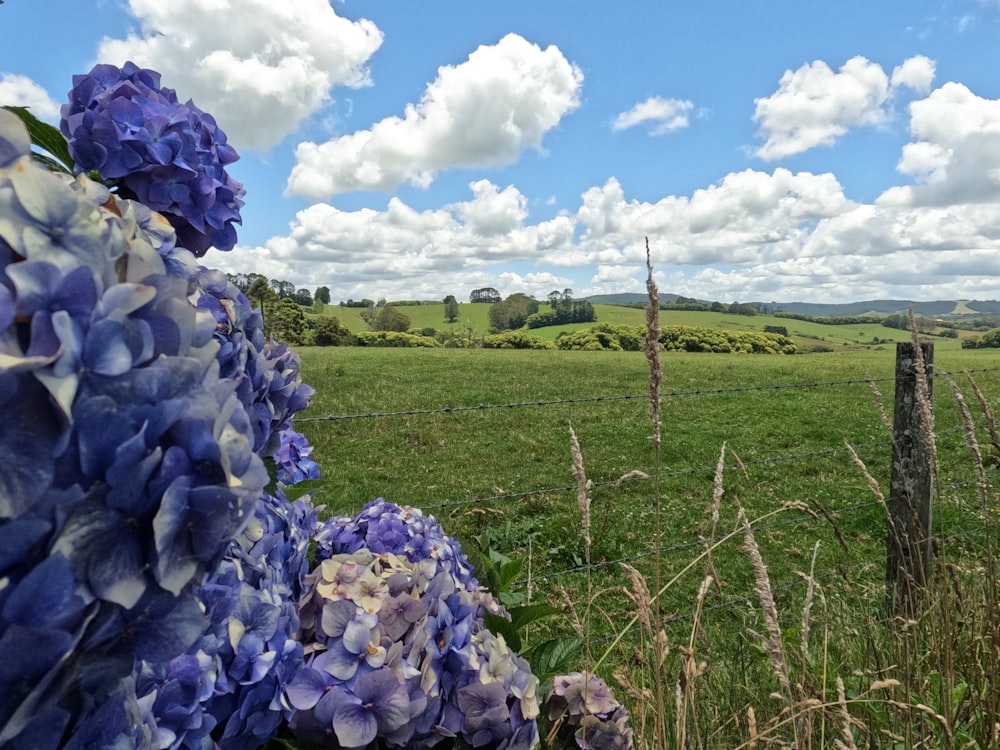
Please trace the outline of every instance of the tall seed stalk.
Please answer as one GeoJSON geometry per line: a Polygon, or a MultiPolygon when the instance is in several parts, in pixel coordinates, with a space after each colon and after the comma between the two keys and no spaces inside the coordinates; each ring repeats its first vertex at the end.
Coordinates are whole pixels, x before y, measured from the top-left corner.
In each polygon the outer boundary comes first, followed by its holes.
{"type": "Polygon", "coordinates": [[[583,627],[585,634],[585,659],[588,669],[591,668],[592,662],[590,629],[590,622],[591,608],[593,601],[593,591],[591,557],[592,540],[591,535],[591,507],[588,481],[586,477],[581,449],[576,433],[570,424],[570,445],[572,461],[572,470],[577,486],[577,501],[580,512],[584,544],[587,593],[583,627]]]}
{"type": "MultiPolygon", "coordinates": [[[[646,335],[642,343],[642,350],[649,365],[649,414],[652,424],[652,434],[650,438],[653,449],[653,477],[655,545],[654,581],[656,591],[661,593],[661,497],[660,476],[661,454],[661,425],[660,400],[662,377],[660,355],[660,327],[659,312],[660,308],[658,288],[654,280],[649,241],[647,236],[645,242],[647,274],[646,284],[648,299],[646,310],[646,335]]],[[[667,737],[666,716],[666,700],[661,659],[654,659],[654,689],[655,711],[653,736],[664,746],[667,737]]],[[[662,607],[659,594],[654,600],[654,622],[662,623],[662,607]]]]}

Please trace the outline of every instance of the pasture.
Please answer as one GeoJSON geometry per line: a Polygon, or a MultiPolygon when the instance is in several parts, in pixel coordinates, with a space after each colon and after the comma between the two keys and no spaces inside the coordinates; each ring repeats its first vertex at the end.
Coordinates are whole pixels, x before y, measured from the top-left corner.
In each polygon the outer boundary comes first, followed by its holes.
{"type": "MultiPolygon", "coordinates": [[[[669,641],[697,649],[704,660],[704,712],[690,719],[709,738],[717,721],[742,738],[748,727],[730,715],[750,705],[763,712],[778,684],[754,634],[763,631],[753,573],[740,535],[706,554],[711,541],[735,530],[740,507],[755,521],[756,540],[768,568],[787,639],[800,637],[805,574],[822,590],[824,606],[812,614],[827,639],[822,658],[824,676],[853,674],[859,690],[873,681],[873,623],[881,622],[886,530],[885,509],[845,446],[850,443],[884,493],[888,493],[891,446],[872,385],[892,415],[894,348],[844,348],[836,353],[783,356],[669,353],[663,356],[662,449],[658,466],[651,450],[646,360],[641,353],[337,348],[301,350],[303,378],[318,390],[311,406],[294,424],[308,437],[324,473],[313,499],[330,513],[353,513],[375,496],[424,508],[469,549],[493,550],[527,562],[516,587],[533,601],[545,600],[566,608],[566,616],[547,625],[547,632],[571,633],[573,618],[591,610],[587,636],[595,652],[617,643],[604,669],[634,670],[640,633],[613,640],[635,609],[626,594],[622,562],[636,567],[649,582],[677,577],[661,599],[669,641]],[[590,488],[592,549],[585,548],[569,447],[569,426],[578,435],[590,488]],[[719,521],[710,518],[715,470],[723,444],[726,448],[719,521]],[[698,595],[706,573],[713,583],[698,595]],[[587,609],[587,590],[598,592],[587,609]]],[[[984,505],[956,406],[944,378],[936,378],[934,412],[939,455],[934,523],[940,556],[958,571],[972,571],[995,531],[996,497],[984,505]]],[[[937,342],[936,370],[953,373],[974,413],[991,483],[996,467],[982,414],[962,372],[969,369],[993,408],[1000,397],[1000,351],[961,350],[956,342],[937,342]]]]}
{"type": "MultiPolygon", "coordinates": [[[[909,340],[909,332],[874,324],[854,325],[830,325],[768,315],[746,316],[715,312],[664,310],[661,314],[661,324],[691,326],[740,331],[761,331],[767,326],[784,326],[801,352],[820,347],[835,349],[886,346],[892,350],[892,344],[880,343],[909,340]]],[[[411,328],[426,328],[463,333],[470,328],[476,337],[489,332],[489,303],[459,303],[459,318],[453,323],[446,322],[443,303],[396,308],[411,319],[411,328]]],[[[645,325],[644,309],[618,305],[596,304],[597,322],[641,326],[645,325]]],[[[338,317],[354,334],[369,328],[361,316],[364,309],[328,305],[323,314],[338,317]]],[[[590,327],[593,323],[576,323],[532,329],[529,333],[553,341],[560,333],[590,327]]],[[[956,342],[936,339],[937,343],[957,346],[956,342]]],[[[959,331],[961,338],[973,334],[959,331]]],[[[543,303],[539,308],[545,311],[549,307],[543,303]]]]}

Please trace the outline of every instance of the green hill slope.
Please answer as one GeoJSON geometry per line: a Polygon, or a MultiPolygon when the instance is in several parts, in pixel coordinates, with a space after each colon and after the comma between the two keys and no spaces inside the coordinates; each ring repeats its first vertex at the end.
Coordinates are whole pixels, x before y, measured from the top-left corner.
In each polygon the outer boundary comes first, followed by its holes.
{"type": "MultiPolygon", "coordinates": [[[[714,312],[663,310],[661,314],[661,324],[691,326],[740,331],[764,330],[765,326],[783,326],[801,351],[827,348],[840,350],[846,347],[869,346],[910,339],[910,333],[876,324],[852,325],[830,325],[768,315],[745,316],[714,312]]],[[[458,320],[451,324],[445,320],[443,304],[397,307],[411,319],[411,328],[434,328],[440,331],[462,332],[471,327],[473,335],[477,337],[489,333],[489,303],[460,303],[458,320]]],[[[645,312],[641,308],[604,304],[594,304],[598,322],[641,326],[645,325],[645,312]]],[[[361,317],[362,308],[350,308],[333,305],[326,308],[325,314],[338,317],[354,334],[368,329],[367,325],[361,317]]],[[[553,341],[561,332],[590,327],[590,322],[532,329],[531,334],[553,341]]],[[[937,340],[942,344],[958,346],[958,341],[937,340]]]]}

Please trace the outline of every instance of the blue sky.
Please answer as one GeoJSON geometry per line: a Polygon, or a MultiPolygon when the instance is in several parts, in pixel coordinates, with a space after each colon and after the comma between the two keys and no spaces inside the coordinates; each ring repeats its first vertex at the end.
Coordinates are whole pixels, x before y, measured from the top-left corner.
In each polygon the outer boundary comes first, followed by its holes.
{"type": "Polygon", "coordinates": [[[215,116],[243,157],[231,170],[248,190],[239,245],[230,253],[209,253],[205,262],[228,271],[253,271],[310,288],[326,284],[338,298],[438,299],[484,286],[543,297],[552,289],[574,288],[576,295],[643,291],[644,238],[648,236],[661,291],[727,301],[853,301],[878,298],[998,299],[1000,291],[1000,0],[785,2],[755,0],[603,3],[562,0],[499,3],[324,0],[7,0],[0,8],[0,103],[27,104],[54,123],[73,76],[100,62],[134,62],[161,71],[164,83],[215,116]]]}

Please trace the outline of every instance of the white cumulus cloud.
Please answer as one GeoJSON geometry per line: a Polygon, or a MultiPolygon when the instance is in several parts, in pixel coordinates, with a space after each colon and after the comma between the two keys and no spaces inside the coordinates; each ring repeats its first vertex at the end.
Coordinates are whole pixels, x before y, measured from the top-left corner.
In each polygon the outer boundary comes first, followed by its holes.
{"type": "Polygon", "coordinates": [[[893,87],[907,86],[919,94],[925,95],[930,92],[935,73],[935,62],[924,56],[918,55],[905,61],[894,69],[891,78],[891,83],[893,87]]]}
{"type": "Polygon", "coordinates": [[[0,75],[0,105],[29,107],[33,115],[44,120],[58,119],[60,111],[60,105],[51,98],[45,89],[28,77],[21,75],[7,73],[0,75]]]}
{"type": "Polygon", "coordinates": [[[979,97],[962,84],[950,82],[933,91],[927,98],[910,103],[910,130],[914,140],[905,146],[897,168],[901,173],[912,176],[917,184],[895,187],[886,191],[877,201],[882,205],[917,205],[944,206],[967,203],[995,202],[1000,200],[1000,100],[979,97]]]}
{"type": "Polygon", "coordinates": [[[191,99],[204,108],[210,106],[212,114],[237,148],[269,148],[297,129],[300,123],[329,102],[331,88],[338,85],[357,87],[370,83],[365,64],[382,43],[382,32],[371,22],[364,19],[354,22],[338,16],[327,0],[175,0],[165,3],[158,0],[129,0],[129,8],[140,28],[123,39],[102,39],[97,61],[119,65],[129,60],[162,73],[163,84],[176,89],[181,100],[191,99]]]}
{"type": "Polygon", "coordinates": [[[759,123],[759,134],[765,141],[754,153],[765,160],[774,160],[800,153],[818,146],[829,146],[853,127],[882,125],[888,118],[887,107],[895,91],[902,85],[921,93],[928,91],[934,75],[934,62],[920,55],[909,59],[893,70],[891,80],[881,66],[857,55],[835,72],[823,61],[815,61],[783,74],[776,92],[767,97],[755,99],[754,120],[759,123]]]}
{"type": "Polygon", "coordinates": [[[496,166],[514,162],[526,148],[539,148],[545,133],[555,127],[566,114],[578,107],[583,75],[554,45],[543,49],[512,33],[491,46],[480,46],[462,64],[443,66],[418,103],[406,105],[404,116],[386,118],[370,128],[319,144],[308,142],[299,145],[287,188],[289,193],[315,199],[355,190],[393,190],[406,181],[419,186],[429,186],[438,170],[461,166],[496,166]]]}
{"type": "Polygon", "coordinates": [[[693,102],[686,100],[670,99],[654,96],[634,105],[631,109],[619,114],[614,121],[612,126],[614,130],[622,130],[643,124],[650,124],[652,135],[660,135],[688,127],[689,123],[688,116],[693,107],[693,102]]]}

